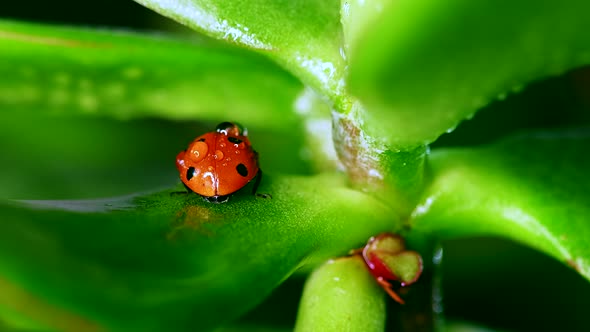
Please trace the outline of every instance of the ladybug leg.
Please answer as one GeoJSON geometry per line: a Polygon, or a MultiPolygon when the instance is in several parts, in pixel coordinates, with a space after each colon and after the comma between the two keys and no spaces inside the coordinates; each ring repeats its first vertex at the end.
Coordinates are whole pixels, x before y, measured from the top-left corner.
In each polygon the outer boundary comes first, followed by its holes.
{"type": "Polygon", "coordinates": [[[229,199],[230,195],[226,195],[224,196],[212,196],[210,197],[202,196],[204,200],[205,200],[211,203],[219,204],[227,202],[229,199]]]}
{"type": "Polygon", "coordinates": [[[187,185],[183,183],[183,184],[187,191],[181,191],[173,192],[170,194],[171,196],[182,195],[188,194],[192,192],[192,191],[187,185]]]}
{"type": "Polygon", "coordinates": [[[262,175],[262,171],[263,170],[259,169],[257,174],[256,177],[252,192],[253,195],[255,195],[259,186],[259,185],[261,181],[262,175]]]}
{"type": "Polygon", "coordinates": [[[256,176],[255,182],[253,186],[252,194],[258,197],[265,198],[271,198],[271,195],[269,194],[261,194],[257,193],[257,190],[261,181],[262,177],[262,171],[260,168],[256,176]]]}
{"type": "Polygon", "coordinates": [[[381,277],[378,277],[376,280],[381,287],[389,294],[392,299],[401,304],[405,304],[404,300],[396,293],[393,291],[392,286],[391,284],[381,277]]]}

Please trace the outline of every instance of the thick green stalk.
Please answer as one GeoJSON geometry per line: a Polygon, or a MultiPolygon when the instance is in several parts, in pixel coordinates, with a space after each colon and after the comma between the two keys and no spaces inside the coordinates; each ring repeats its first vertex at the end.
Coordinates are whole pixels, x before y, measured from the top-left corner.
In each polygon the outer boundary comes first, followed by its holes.
{"type": "Polygon", "coordinates": [[[336,332],[353,331],[376,332],[385,330],[385,294],[368,271],[360,256],[353,256],[330,261],[318,268],[309,278],[306,284],[300,305],[295,330],[296,332],[317,331],[336,332]]]}
{"type": "Polygon", "coordinates": [[[424,183],[425,163],[428,149],[426,145],[421,145],[398,147],[388,144],[379,137],[369,135],[364,127],[365,119],[369,115],[366,109],[358,102],[351,103],[349,112],[345,114],[333,111],[333,135],[335,147],[341,162],[348,173],[352,186],[362,191],[370,193],[384,201],[402,216],[408,215],[415,205],[423,188],[424,183]]]}
{"type": "Polygon", "coordinates": [[[444,323],[442,317],[443,311],[441,287],[440,283],[441,279],[440,269],[443,255],[443,251],[440,247],[432,250],[433,247],[429,245],[430,250],[420,250],[424,264],[424,269],[418,281],[408,287],[400,289],[399,292],[405,301],[405,305],[399,305],[395,303],[388,319],[389,330],[400,331],[425,332],[432,331],[441,331],[444,323]]]}

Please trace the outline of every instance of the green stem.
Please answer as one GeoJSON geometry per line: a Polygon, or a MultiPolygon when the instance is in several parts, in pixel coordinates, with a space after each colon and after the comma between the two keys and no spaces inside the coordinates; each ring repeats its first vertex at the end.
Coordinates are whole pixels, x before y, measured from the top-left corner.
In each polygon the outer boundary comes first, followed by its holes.
{"type": "Polygon", "coordinates": [[[385,294],[368,271],[363,260],[356,255],[329,261],[320,267],[311,275],[306,283],[298,314],[295,332],[314,331],[353,331],[380,332],[385,330],[385,294]]]}
{"type": "Polygon", "coordinates": [[[385,143],[381,138],[368,135],[363,125],[367,112],[359,102],[356,101],[350,104],[350,111],[346,114],[334,111],[332,115],[334,144],[340,160],[347,172],[353,187],[369,193],[384,201],[403,216],[407,216],[414,207],[424,187],[425,175],[425,164],[427,153],[427,145],[408,146],[400,148],[385,143]]]}
{"type": "Polygon", "coordinates": [[[388,318],[388,329],[395,331],[415,331],[419,332],[436,331],[442,331],[443,325],[442,312],[443,314],[441,287],[441,264],[443,251],[441,247],[437,247],[433,250],[426,251],[421,249],[421,253],[424,261],[424,270],[418,281],[410,286],[398,291],[407,303],[401,306],[396,304],[391,314],[388,318]],[[425,256],[425,252],[431,253],[425,256]]]}

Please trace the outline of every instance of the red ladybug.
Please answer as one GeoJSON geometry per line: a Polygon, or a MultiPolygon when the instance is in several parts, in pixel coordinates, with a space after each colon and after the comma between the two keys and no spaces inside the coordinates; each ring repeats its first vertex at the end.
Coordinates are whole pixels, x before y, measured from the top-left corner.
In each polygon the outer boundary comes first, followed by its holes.
{"type": "Polygon", "coordinates": [[[216,132],[210,132],[198,137],[190,143],[187,149],[179,153],[176,158],[176,166],[179,171],[181,180],[187,189],[200,195],[209,202],[216,203],[223,203],[227,201],[230,195],[242,188],[256,177],[252,193],[255,194],[262,175],[258,162],[258,153],[254,151],[247,136],[247,131],[237,124],[229,122],[223,122],[217,126],[216,132]]]}

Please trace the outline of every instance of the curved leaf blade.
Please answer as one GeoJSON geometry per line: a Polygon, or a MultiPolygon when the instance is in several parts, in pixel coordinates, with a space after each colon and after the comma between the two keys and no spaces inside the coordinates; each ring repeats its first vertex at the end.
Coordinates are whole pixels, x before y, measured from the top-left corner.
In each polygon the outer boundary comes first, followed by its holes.
{"type": "Polygon", "coordinates": [[[590,63],[590,22],[586,14],[590,11],[590,2],[579,0],[569,2],[543,1],[472,1],[456,0],[443,2],[431,0],[409,1],[395,1],[374,0],[365,2],[353,1],[349,9],[349,17],[343,20],[350,49],[350,66],[349,85],[352,93],[363,101],[371,113],[367,121],[367,129],[372,133],[391,133],[388,138],[391,142],[401,145],[432,142],[440,135],[455,128],[461,121],[469,117],[489,102],[512,91],[518,91],[524,84],[547,76],[561,74],[567,70],[590,63]],[[371,20],[371,24],[358,24],[371,20]]]}
{"type": "Polygon", "coordinates": [[[0,106],[14,110],[18,108],[41,109],[57,114],[89,114],[123,118],[156,116],[169,119],[232,120],[248,123],[254,126],[289,129],[298,120],[291,107],[301,89],[301,84],[293,77],[268,60],[254,54],[192,39],[157,35],[145,36],[128,32],[108,30],[89,30],[0,20],[0,106]]]}
{"type": "MultiPolygon", "coordinates": [[[[324,177],[264,177],[260,191],[272,195],[272,199],[255,198],[247,193],[234,195],[229,203],[217,205],[209,204],[196,195],[171,195],[170,191],[136,197],[111,200],[79,201],[29,201],[26,206],[3,203],[1,207],[3,219],[0,223],[0,276],[28,291],[31,296],[105,329],[185,329],[198,322],[200,330],[206,330],[228,322],[258,303],[276,286],[296,269],[306,263],[317,262],[345,253],[350,249],[358,246],[372,234],[401,226],[399,221],[382,202],[346,188],[342,178],[324,177]]],[[[49,320],[40,323],[51,326],[57,322],[49,320]]]]}
{"type": "MultiPolygon", "coordinates": [[[[0,199],[76,199],[110,197],[160,188],[168,188],[179,183],[178,172],[174,166],[176,154],[197,136],[215,129],[215,123],[196,123],[192,121],[164,121],[160,119],[135,119],[127,121],[119,121],[115,119],[84,116],[53,115],[39,109],[7,108],[0,124],[0,184],[0,199]]],[[[249,130],[250,139],[259,156],[260,165],[265,173],[300,174],[311,174],[310,165],[297,153],[303,149],[300,131],[294,126],[287,130],[252,127],[249,122],[242,122],[249,130]]]]}
{"type": "Polygon", "coordinates": [[[578,131],[572,130],[559,133],[538,133],[513,137],[481,149],[440,149],[432,154],[431,163],[433,181],[426,191],[421,204],[416,208],[409,222],[415,236],[427,234],[437,237],[446,238],[480,235],[495,235],[509,238],[540,250],[572,267],[585,278],[590,280],[590,246],[587,240],[590,236],[590,181],[586,173],[590,167],[590,157],[584,152],[590,142],[590,132],[586,128],[578,131]]]}
{"type": "Polygon", "coordinates": [[[345,61],[342,48],[342,29],[340,24],[339,5],[338,1],[308,0],[257,0],[246,3],[242,1],[214,0],[134,0],[159,13],[214,38],[219,39],[258,51],[269,56],[298,77],[336,102],[343,103],[345,61]]]}

